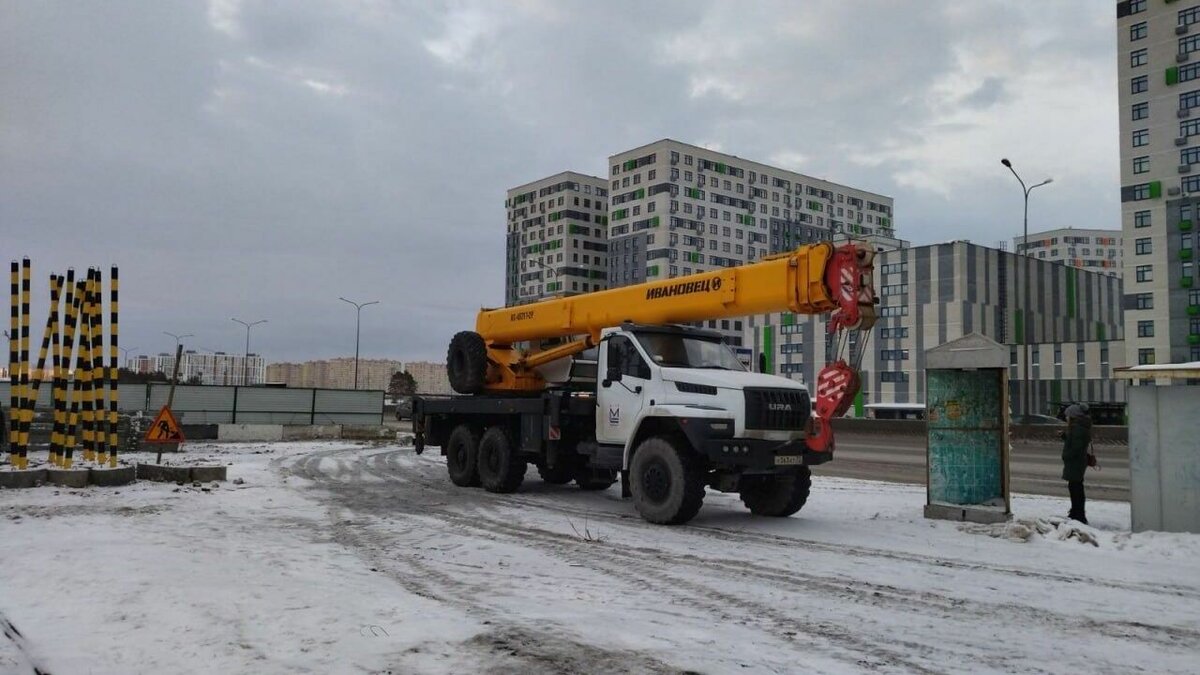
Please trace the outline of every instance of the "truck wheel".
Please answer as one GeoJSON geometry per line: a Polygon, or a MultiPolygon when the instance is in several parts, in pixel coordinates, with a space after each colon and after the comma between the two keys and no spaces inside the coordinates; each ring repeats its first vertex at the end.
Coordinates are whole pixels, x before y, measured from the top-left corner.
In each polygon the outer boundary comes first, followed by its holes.
{"type": "Polygon", "coordinates": [[[461,424],[452,431],[445,445],[445,450],[448,473],[451,480],[455,485],[462,487],[477,487],[480,483],[477,468],[477,456],[479,444],[479,435],[472,427],[466,424],[461,424]]]}
{"type": "Polygon", "coordinates": [[[452,337],[447,354],[447,375],[453,390],[463,394],[476,394],[482,390],[485,378],[487,365],[487,349],[484,340],[478,333],[471,331],[461,331],[452,337]]]}
{"type": "Polygon", "coordinates": [[[544,482],[555,485],[564,485],[570,482],[573,478],[573,473],[570,466],[561,463],[552,469],[544,465],[538,465],[537,469],[540,476],[544,482]]]}
{"type": "Polygon", "coordinates": [[[609,469],[594,469],[586,467],[581,467],[575,472],[574,480],[579,488],[586,491],[596,491],[605,490],[612,486],[617,480],[617,472],[609,469]]]}
{"type": "Polygon", "coordinates": [[[485,432],[479,444],[478,453],[478,472],[481,483],[485,490],[497,493],[510,493],[516,491],[522,483],[526,469],[526,462],[519,457],[504,428],[499,426],[493,426],[485,432]]]}
{"type": "Polygon", "coordinates": [[[811,473],[809,467],[805,466],[794,472],[760,476],[743,476],[740,492],[741,499],[747,508],[755,515],[774,517],[787,517],[799,511],[804,505],[809,495],[811,484],[811,473]]]}
{"type": "Polygon", "coordinates": [[[682,524],[693,518],[701,507],[705,490],[703,468],[698,458],[689,452],[682,441],[668,437],[652,437],[642,442],[637,448],[630,467],[632,497],[639,514],[647,521],[660,524],[682,524]]]}

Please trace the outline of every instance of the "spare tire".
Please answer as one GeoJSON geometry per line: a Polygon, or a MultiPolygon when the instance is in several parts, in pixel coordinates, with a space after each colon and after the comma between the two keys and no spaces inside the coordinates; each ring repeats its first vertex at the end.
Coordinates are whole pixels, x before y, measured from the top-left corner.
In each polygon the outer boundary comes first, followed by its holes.
{"type": "Polygon", "coordinates": [[[478,333],[471,331],[463,331],[456,334],[451,340],[447,354],[447,375],[453,390],[463,394],[476,394],[482,392],[487,366],[487,349],[484,340],[478,333]]]}

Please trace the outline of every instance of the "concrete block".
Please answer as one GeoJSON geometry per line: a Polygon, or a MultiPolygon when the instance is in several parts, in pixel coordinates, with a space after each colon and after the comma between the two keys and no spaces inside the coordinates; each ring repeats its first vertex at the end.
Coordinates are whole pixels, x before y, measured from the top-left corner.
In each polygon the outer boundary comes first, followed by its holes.
{"type": "Polygon", "coordinates": [[[86,487],[89,482],[89,470],[86,468],[74,468],[70,469],[48,468],[46,470],[48,483],[54,485],[63,487],[80,488],[86,487]]]}
{"type": "Polygon", "coordinates": [[[191,472],[189,467],[170,466],[155,464],[140,463],[136,465],[136,475],[138,479],[162,482],[190,482],[191,478],[191,472]]]}
{"type": "Polygon", "coordinates": [[[199,482],[206,483],[226,480],[226,466],[195,466],[191,467],[190,477],[193,482],[199,482]]]}
{"type": "Polygon", "coordinates": [[[92,468],[89,473],[89,481],[92,485],[101,486],[114,486],[127,485],[135,480],[136,470],[134,466],[119,466],[114,468],[92,468]]]}
{"type": "Polygon", "coordinates": [[[36,469],[18,470],[4,469],[0,471],[0,488],[24,488],[35,487],[46,482],[47,478],[47,469],[36,469]]]}
{"type": "Polygon", "coordinates": [[[283,426],[282,440],[286,441],[299,440],[335,440],[341,438],[342,430],[342,425],[330,424],[332,425],[287,425],[283,426]]]}
{"type": "Polygon", "coordinates": [[[256,442],[283,441],[283,425],[273,424],[220,424],[218,428],[218,440],[225,441],[256,442]]]}
{"type": "Polygon", "coordinates": [[[981,523],[997,523],[1009,521],[1012,516],[1001,507],[976,506],[971,505],[933,504],[927,504],[924,508],[924,517],[928,519],[937,519],[981,523]]]}
{"type": "Polygon", "coordinates": [[[387,426],[379,425],[342,425],[342,431],[341,438],[352,440],[394,440],[396,436],[396,431],[387,426]]]}

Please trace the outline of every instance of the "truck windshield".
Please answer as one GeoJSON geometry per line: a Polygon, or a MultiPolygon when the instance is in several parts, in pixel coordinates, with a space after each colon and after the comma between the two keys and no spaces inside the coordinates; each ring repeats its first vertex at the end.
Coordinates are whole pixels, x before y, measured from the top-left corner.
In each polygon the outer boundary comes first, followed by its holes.
{"type": "Polygon", "coordinates": [[[654,333],[637,333],[637,339],[648,354],[658,365],[667,367],[706,368],[742,371],[747,370],[725,344],[717,340],[703,339],[682,334],[654,333]]]}

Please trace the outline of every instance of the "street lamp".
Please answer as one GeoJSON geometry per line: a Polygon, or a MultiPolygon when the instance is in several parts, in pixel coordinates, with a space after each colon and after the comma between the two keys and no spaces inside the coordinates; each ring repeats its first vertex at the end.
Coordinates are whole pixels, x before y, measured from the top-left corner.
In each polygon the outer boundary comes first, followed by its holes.
{"type": "Polygon", "coordinates": [[[127,369],[129,366],[129,353],[139,348],[137,347],[132,348],[128,348],[118,347],[123,352],[124,356],[125,366],[127,369]]]}
{"type": "Polygon", "coordinates": [[[339,296],[339,300],[344,301],[356,307],[356,341],[355,362],[354,389],[357,390],[358,386],[358,371],[360,336],[361,310],[368,305],[379,304],[379,301],[373,301],[360,304],[339,296]]]}
{"type": "MultiPolygon", "coordinates": [[[[1032,399],[1030,375],[1030,343],[1029,336],[1031,331],[1030,320],[1030,261],[1027,259],[1024,265],[1023,283],[1024,287],[1024,296],[1022,308],[1022,340],[1024,356],[1023,374],[1024,384],[1024,394],[1022,404],[1024,414],[1031,414],[1031,403],[1032,399]]],[[[1048,178],[1041,182],[1027,187],[1008,159],[1002,158],[1001,163],[1010,170],[1017,179],[1023,189],[1024,201],[1024,222],[1021,248],[1027,258],[1029,257],[1028,236],[1028,216],[1029,194],[1034,189],[1051,183],[1053,179],[1048,178]]]]}
{"type": "Polygon", "coordinates": [[[163,331],[163,334],[167,335],[174,338],[176,344],[177,350],[180,345],[183,338],[194,337],[194,334],[189,334],[177,335],[169,332],[163,331]]]}
{"type": "Polygon", "coordinates": [[[264,319],[248,323],[235,318],[230,319],[246,327],[246,337],[244,361],[243,376],[243,386],[249,386],[249,363],[250,333],[252,327],[261,324],[266,323],[267,319],[264,319]]]}

